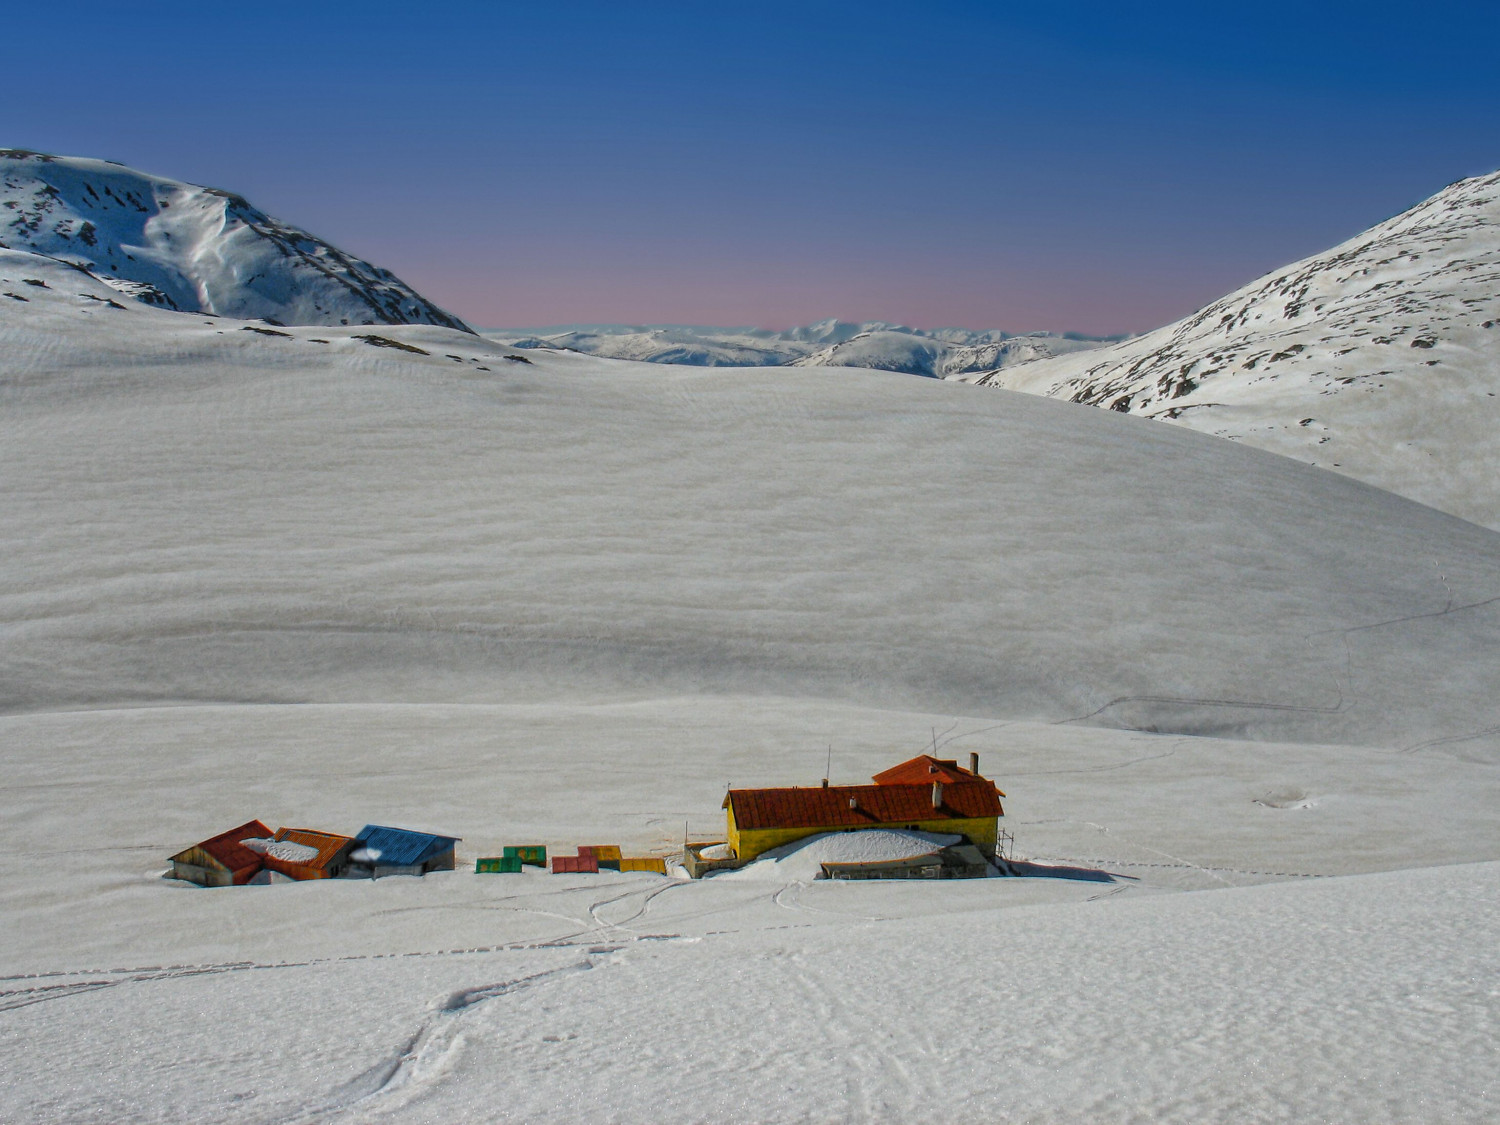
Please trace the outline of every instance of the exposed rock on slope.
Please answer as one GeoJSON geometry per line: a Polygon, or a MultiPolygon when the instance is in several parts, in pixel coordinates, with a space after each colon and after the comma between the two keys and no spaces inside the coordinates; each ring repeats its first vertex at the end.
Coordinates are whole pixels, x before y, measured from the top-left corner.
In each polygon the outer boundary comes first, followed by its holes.
{"type": "Polygon", "coordinates": [[[962,378],[1171,421],[1333,469],[1484,524],[1500,527],[1500,267],[1500,177],[1499,173],[1457,182],[1421,204],[1353,239],[1258,280],[1175,324],[1107,349],[962,378]]]}
{"type": "Polygon", "coordinates": [[[168,309],[306,325],[381,324],[435,324],[469,331],[460,320],[423,298],[394,275],[259,211],[237,195],[150,175],[106,161],[51,156],[20,150],[0,150],[0,247],[43,254],[83,266],[129,297],[168,309]]]}

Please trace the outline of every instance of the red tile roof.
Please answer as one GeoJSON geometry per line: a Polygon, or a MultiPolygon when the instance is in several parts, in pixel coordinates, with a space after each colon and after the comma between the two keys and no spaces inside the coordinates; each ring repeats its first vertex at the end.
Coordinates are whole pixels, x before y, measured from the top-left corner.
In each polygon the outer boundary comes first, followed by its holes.
{"type": "Polygon", "coordinates": [[[836,828],[904,824],[931,820],[997,817],[1003,815],[998,790],[990,780],[966,775],[967,781],[944,785],[940,808],[932,807],[932,784],[884,784],[863,786],[730,790],[723,805],[732,810],[737,829],[750,830],[777,828],[836,828]]]}
{"type": "Polygon", "coordinates": [[[933,781],[940,781],[946,784],[960,783],[974,780],[976,776],[967,769],[959,766],[956,761],[939,759],[928,755],[921,755],[875,775],[873,781],[879,785],[902,784],[929,784],[933,781]]]}
{"type": "Polygon", "coordinates": [[[236,828],[204,841],[196,846],[233,872],[261,866],[262,859],[260,855],[243,846],[241,841],[252,838],[270,838],[273,830],[258,820],[253,820],[236,828]]]}

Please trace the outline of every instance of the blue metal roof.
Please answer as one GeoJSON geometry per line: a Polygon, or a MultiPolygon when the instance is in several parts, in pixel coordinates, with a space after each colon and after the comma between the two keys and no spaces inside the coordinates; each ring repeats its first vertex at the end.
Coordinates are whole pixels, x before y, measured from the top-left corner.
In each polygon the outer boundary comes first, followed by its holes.
{"type": "Polygon", "coordinates": [[[415,865],[452,848],[460,838],[450,837],[385,826],[367,825],[357,835],[358,846],[369,850],[380,865],[399,866],[415,865]]]}

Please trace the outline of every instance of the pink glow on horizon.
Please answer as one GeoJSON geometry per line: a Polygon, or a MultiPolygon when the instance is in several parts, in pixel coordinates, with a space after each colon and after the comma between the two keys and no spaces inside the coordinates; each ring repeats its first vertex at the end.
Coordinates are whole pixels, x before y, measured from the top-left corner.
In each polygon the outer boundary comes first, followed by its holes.
{"type": "Polygon", "coordinates": [[[476,326],[527,327],[576,323],[741,325],[780,330],[832,317],[853,321],[881,320],[925,329],[942,328],[1069,331],[1100,335],[1142,332],[1179,319],[1250,279],[1245,277],[1123,276],[1081,271],[1086,276],[1036,275],[1027,280],[955,274],[925,278],[898,270],[863,272],[788,264],[784,271],[765,266],[724,270],[702,262],[673,269],[568,268],[562,263],[535,261],[524,267],[493,271],[414,262],[396,272],[425,295],[476,326]]]}

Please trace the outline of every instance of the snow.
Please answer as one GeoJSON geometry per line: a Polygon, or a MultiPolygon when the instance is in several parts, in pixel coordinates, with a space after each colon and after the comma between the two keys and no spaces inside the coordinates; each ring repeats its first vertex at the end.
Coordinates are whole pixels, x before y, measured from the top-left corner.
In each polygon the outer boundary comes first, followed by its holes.
{"type": "Polygon", "coordinates": [[[1419,205],[1321,254],[1275,271],[1178,322],[1108,349],[956,377],[1142,415],[1252,445],[1365,481],[1489,527],[1500,527],[1500,213],[1500,172],[1453,183],[1419,205]]]}
{"type": "Polygon", "coordinates": [[[268,869],[262,869],[249,879],[246,885],[257,886],[295,883],[294,879],[282,873],[268,869]]]}
{"type": "Polygon", "coordinates": [[[1025,395],[865,370],[669,368],[509,346],[436,325],[380,329],[415,352],[372,345],[358,326],[282,328],[154,308],[52,258],[0,249],[0,528],[0,1054],[0,1121],[902,1121],[933,1116],[1017,1121],[1492,1120],[1500,1005],[1500,743],[1493,718],[1500,625],[1500,534],[1352,479],[1186,429],[1025,395]],[[763,865],[768,877],[478,876],[470,861],[512,843],[618,842],[627,854],[671,856],[683,841],[719,838],[725,786],[853,784],[931,747],[947,757],[973,750],[1001,787],[1024,878],[863,883],[805,878],[819,843],[763,865]],[[160,876],[174,851],[252,817],[349,833],[368,823],[428,824],[461,838],[458,870],[414,879],[301,881],[264,895],[197,888],[160,876]]]}
{"type": "Polygon", "coordinates": [[[720,878],[762,879],[786,883],[814,880],[821,877],[823,863],[866,863],[895,861],[936,854],[945,847],[963,841],[961,836],[932,834],[900,829],[869,829],[856,832],[841,832],[821,834],[767,851],[745,867],[716,876],[720,878]]]}
{"type": "Polygon", "coordinates": [[[303,864],[315,859],[319,849],[289,840],[277,841],[273,839],[248,838],[240,842],[247,848],[262,855],[287,862],[303,864]]]}
{"type": "Polygon", "coordinates": [[[0,704],[23,710],[166,702],[490,702],[668,693],[802,694],[899,708],[1129,726],[1168,732],[1407,747],[1458,738],[1500,747],[1489,711],[1500,536],[1338,476],[1173,427],[992,390],[847,369],[705,369],[622,364],[564,353],[516,353],[445,328],[385,328],[426,355],[369,345],[355,328],[286,328],[277,336],[135,304],[112,309],[83,275],[35,256],[0,251],[0,290],[30,292],[27,302],[0,301],[8,434],[0,449],[0,515],[14,540],[0,565],[0,601],[14,623],[0,652],[0,704]]]}
{"type": "Polygon", "coordinates": [[[466,330],[461,321],[433,305],[388,272],[352,256],[307,233],[264,214],[236,195],[151,175],[105,161],[0,149],[1,247],[38,253],[81,265],[127,296],[162,308],[305,325],[438,324],[466,330]]]}
{"type": "Polygon", "coordinates": [[[488,338],[514,347],[567,349],[603,357],[655,363],[721,367],[738,366],[856,367],[935,377],[988,370],[1100,346],[1118,339],[1043,332],[1016,334],[998,330],[920,329],[881,322],[852,323],[832,319],[783,331],[728,327],[596,325],[534,330],[487,329],[488,338]]]}
{"type": "Polygon", "coordinates": [[[969,333],[958,339],[936,339],[904,329],[892,330],[867,329],[857,335],[794,360],[793,367],[852,367],[910,373],[938,379],[978,371],[995,371],[1042,358],[1095,349],[1105,343],[1104,339],[1041,333],[1013,336],[1003,333],[969,333]]]}

